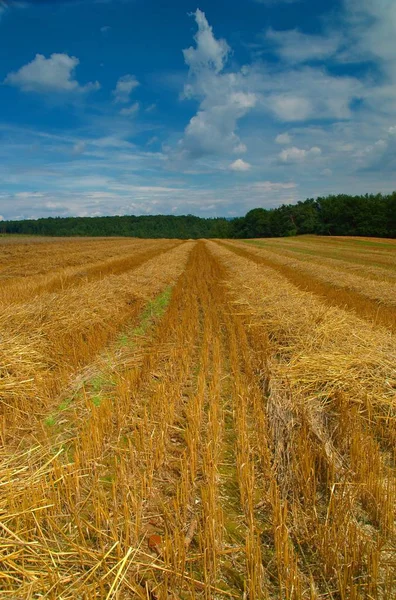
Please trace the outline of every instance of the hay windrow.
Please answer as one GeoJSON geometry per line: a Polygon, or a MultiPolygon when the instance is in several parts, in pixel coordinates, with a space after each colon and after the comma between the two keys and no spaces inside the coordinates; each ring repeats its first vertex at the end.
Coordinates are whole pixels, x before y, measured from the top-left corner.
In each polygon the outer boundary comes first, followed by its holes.
{"type": "MultiPolygon", "coordinates": [[[[91,279],[74,279],[82,265],[64,265],[75,249],[82,255],[92,250],[91,242],[58,242],[59,271],[71,269],[63,287],[39,288],[43,281],[51,282],[49,241],[38,251],[44,272],[25,297],[1,309],[0,384],[2,423],[0,430],[0,589],[5,598],[66,600],[104,598],[170,600],[237,598],[275,600],[389,599],[395,595],[394,562],[395,547],[396,337],[386,329],[295,285],[279,271],[217,243],[205,241],[178,243],[172,247],[160,242],[95,241],[94,247],[104,253],[98,262],[91,261],[91,279]],[[144,262],[124,271],[123,253],[133,247],[144,262]]],[[[15,247],[12,256],[21,258],[24,251],[15,247]]]]}

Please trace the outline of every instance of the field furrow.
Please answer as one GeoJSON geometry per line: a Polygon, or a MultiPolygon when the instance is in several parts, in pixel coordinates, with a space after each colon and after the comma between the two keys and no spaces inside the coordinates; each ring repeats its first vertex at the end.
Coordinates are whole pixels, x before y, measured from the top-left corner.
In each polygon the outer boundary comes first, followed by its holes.
{"type": "Polygon", "coordinates": [[[272,251],[289,252],[307,256],[318,256],[318,257],[344,261],[356,266],[365,267],[383,268],[388,272],[396,269],[395,258],[395,245],[394,240],[388,239],[384,240],[363,238],[331,237],[317,236],[301,236],[296,238],[284,238],[251,240],[247,243],[252,243],[269,249],[272,251]]]}
{"type": "MultiPolygon", "coordinates": [[[[295,583],[289,581],[290,597],[303,597],[305,584],[306,593],[346,597],[390,597],[393,593],[391,556],[394,551],[395,499],[396,488],[395,465],[395,342],[384,332],[368,331],[364,322],[335,308],[330,311],[312,295],[298,291],[285,278],[270,276],[270,269],[257,266],[218,247],[212,249],[232,271],[232,291],[241,290],[239,300],[253,319],[249,328],[251,343],[256,350],[250,364],[255,365],[255,357],[260,356],[267,336],[267,357],[256,364],[266,377],[261,390],[266,392],[264,424],[275,471],[272,481],[277,481],[279,489],[272,498],[273,504],[283,515],[290,540],[286,545],[290,558],[298,568],[295,583]],[[371,573],[372,560],[381,565],[381,572],[371,573]],[[316,582],[314,587],[306,586],[309,581],[316,582]]],[[[252,388],[256,378],[249,376],[252,388]]],[[[261,422],[257,413],[255,423],[261,422]]]]}
{"type": "Polygon", "coordinates": [[[375,281],[355,276],[342,274],[318,265],[310,265],[300,261],[291,260],[260,250],[253,248],[246,249],[246,245],[239,242],[223,243],[228,248],[241,256],[248,258],[257,264],[261,264],[271,268],[278,273],[286,277],[295,285],[301,289],[306,290],[319,296],[331,305],[349,309],[372,323],[387,327],[392,331],[396,331],[396,287],[394,283],[382,282],[382,285],[375,281]]]}
{"type": "Polygon", "coordinates": [[[336,271],[355,274],[369,279],[394,283],[396,279],[396,262],[392,255],[388,256],[389,264],[385,265],[376,262],[376,257],[371,257],[361,253],[355,258],[350,253],[345,251],[335,252],[324,252],[319,245],[311,244],[305,245],[301,243],[294,246],[291,244],[270,243],[265,241],[255,240],[248,240],[244,243],[250,246],[263,249],[269,251],[273,254],[293,259],[302,260],[307,263],[317,265],[334,268],[336,271]]]}
{"type": "Polygon", "coordinates": [[[164,253],[160,251],[137,267],[121,275],[111,275],[98,281],[86,283],[77,287],[69,287],[57,294],[43,294],[28,302],[7,307],[0,312],[0,324],[2,339],[0,350],[0,388],[3,424],[1,430],[12,436],[12,421],[16,422],[32,413],[32,402],[35,406],[31,419],[40,418],[61,392],[64,386],[112,340],[119,334],[122,328],[135,321],[146,303],[174,280],[188,255],[191,245],[186,243],[164,253]]]}
{"type": "MultiPolygon", "coordinates": [[[[0,305],[7,305],[26,302],[45,293],[52,293],[83,285],[89,282],[99,280],[111,275],[118,275],[138,267],[153,258],[172,249],[180,243],[167,241],[146,244],[144,249],[128,246],[127,251],[120,257],[108,258],[93,262],[87,262],[87,256],[78,257],[79,266],[75,267],[64,267],[53,269],[48,273],[13,277],[2,282],[0,293],[0,305]]],[[[66,255],[65,260],[70,260],[71,256],[66,255]]]]}
{"type": "Polygon", "coordinates": [[[0,237],[0,276],[6,280],[13,278],[50,273],[62,268],[82,266],[98,261],[119,257],[138,251],[142,251],[164,241],[160,240],[128,238],[65,238],[60,240],[56,238],[33,238],[26,240],[23,236],[20,240],[13,238],[7,242],[7,237],[0,237]]]}
{"type": "MultiPolygon", "coordinates": [[[[318,290],[309,277],[305,286],[291,275],[298,270],[279,263],[237,242],[198,241],[142,248],[134,256],[156,253],[130,270],[97,277],[99,266],[92,264],[92,279],[76,286],[71,276],[64,289],[4,308],[0,320],[2,331],[0,394],[3,422],[0,455],[0,592],[3,598],[185,600],[243,599],[248,600],[388,600],[395,595],[396,509],[396,341],[387,327],[368,326],[366,315],[326,295],[332,284],[318,290]]],[[[116,269],[129,257],[103,259],[116,269]]]]}
{"type": "MultiPolygon", "coordinates": [[[[273,252],[251,246],[250,251],[254,254],[272,263],[300,273],[307,278],[312,278],[339,288],[354,292],[385,305],[390,305],[396,308],[396,285],[394,281],[373,281],[364,274],[358,275],[348,273],[344,273],[338,269],[329,266],[323,261],[319,267],[301,259],[291,259],[282,255],[275,255],[273,252]]],[[[237,245],[243,245],[239,242],[233,242],[237,245]]]]}

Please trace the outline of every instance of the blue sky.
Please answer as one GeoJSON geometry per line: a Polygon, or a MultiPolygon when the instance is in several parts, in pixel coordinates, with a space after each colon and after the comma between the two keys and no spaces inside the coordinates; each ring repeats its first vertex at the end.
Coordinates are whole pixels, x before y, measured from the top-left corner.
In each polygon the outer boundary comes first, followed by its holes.
{"type": "Polygon", "coordinates": [[[202,216],[238,216],[257,206],[270,207],[331,193],[389,192],[396,189],[396,2],[392,0],[181,0],[162,2],[155,0],[0,0],[0,219],[46,216],[129,214],[194,214],[202,216]]]}

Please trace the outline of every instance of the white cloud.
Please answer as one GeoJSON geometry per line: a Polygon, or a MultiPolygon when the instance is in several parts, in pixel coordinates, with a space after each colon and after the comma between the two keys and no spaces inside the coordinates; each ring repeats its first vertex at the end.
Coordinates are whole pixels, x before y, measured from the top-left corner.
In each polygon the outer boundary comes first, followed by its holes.
{"type": "Polygon", "coordinates": [[[73,147],[73,154],[75,155],[79,155],[83,153],[85,151],[86,147],[86,143],[84,141],[80,141],[76,143],[75,143],[73,147]]]}
{"type": "Polygon", "coordinates": [[[386,193],[396,189],[396,47],[393,43],[395,2],[343,0],[344,12],[334,11],[328,18],[315,22],[315,32],[324,26],[324,36],[304,34],[295,30],[288,32],[271,31],[250,65],[239,68],[226,41],[217,39],[201,10],[194,13],[199,28],[192,47],[185,51],[188,79],[181,73],[172,74],[175,97],[185,83],[183,97],[197,104],[192,119],[184,123],[184,134],[174,131],[169,123],[159,129],[160,110],[154,119],[144,113],[148,102],[141,105],[141,122],[126,116],[134,111],[135,94],[125,86],[121,94],[125,100],[106,109],[103,105],[86,115],[90,122],[62,137],[46,132],[7,132],[6,143],[0,150],[0,177],[10,191],[0,195],[0,213],[6,217],[19,215],[169,212],[229,215],[241,214],[258,205],[270,206],[301,200],[307,197],[350,190],[359,193],[382,191],[386,193]],[[31,195],[15,196],[13,190],[42,190],[46,199],[31,195]],[[252,165],[250,170],[233,173],[232,165],[252,165]],[[138,144],[150,140],[142,149],[131,142],[132,138],[138,144]],[[263,181],[252,182],[258,172],[263,181]],[[286,182],[291,175],[297,183],[286,182]],[[192,166],[189,161],[193,158],[199,158],[192,166]]]}
{"type": "Polygon", "coordinates": [[[150,146],[159,142],[160,140],[158,136],[152,136],[146,143],[147,146],[150,146]]]}
{"type": "Polygon", "coordinates": [[[260,98],[260,105],[270,111],[278,120],[286,122],[295,122],[316,119],[348,119],[352,116],[351,107],[353,100],[361,98],[364,93],[364,85],[356,77],[340,76],[334,76],[327,73],[324,68],[317,68],[306,66],[298,68],[273,69],[261,64],[260,67],[253,67],[251,73],[251,80],[260,98]]]}
{"type": "Polygon", "coordinates": [[[3,15],[7,10],[9,6],[7,1],[5,0],[0,0],[0,21],[3,15]]]}
{"type": "Polygon", "coordinates": [[[130,116],[136,114],[139,110],[140,106],[138,102],[136,102],[129,107],[125,107],[120,110],[120,114],[124,116],[130,116]]]}
{"type": "Polygon", "coordinates": [[[265,40],[270,43],[275,45],[276,52],[281,59],[289,63],[294,64],[315,61],[321,61],[334,55],[341,45],[342,41],[340,34],[333,33],[326,35],[305,34],[296,29],[290,30],[279,31],[269,28],[265,33],[265,40]]]}
{"type": "Polygon", "coordinates": [[[112,29],[111,26],[105,25],[107,26],[103,26],[100,28],[100,32],[104,34],[106,34],[112,29]]]}
{"type": "Polygon", "coordinates": [[[133,90],[139,86],[140,84],[134,75],[127,74],[127,75],[120,77],[117,82],[115,90],[112,92],[114,97],[114,103],[128,103],[131,94],[133,90]]]}
{"type": "Polygon", "coordinates": [[[245,144],[241,143],[238,144],[238,145],[234,147],[233,152],[235,154],[242,154],[247,152],[247,147],[245,144]]]}
{"type": "Polygon", "coordinates": [[[183,139],[179,141],[179,158],[197,158],[212,154],[234,152],[246,147],[241,142],[236,132],[238,120],[248,113],[257,103],[256,94],[248,89],[248,82],[241,71],[234,73],[224,73],[223,69],[230,53],[230,49],[226,41],[216,39],[207,21],[204,13],[198,9],[194,14],[198,27],[198,31],[194,38],[197,46],[183,50],[185,61],[189,68],[189,81],[184,87],[184,98],[196,98],[200,100],[199,110],[186,127],[183,139]]]}
{"type": "Polygon", "coordinates": [[[19,199],[37,198],[41,198],[45,196],[44,195],[43,193],[35,192],[17,192],[19,193],[15,193],[15,197],[19,199]]]}
{"type": "Polygon", "coordinates": [[[263,34],[264,45],[255,44],[262,54],[269,49],[273,50],[283,62],[283,66],[277,65],[278,73],[271,73],[267,83],[273,102],[265,101],[274,114],[281,120],[301,121],[320,118],[348,119],[352,117],[351,105],[355,99],[365,108],[388,117],[395,114],[396,96],[396,46],[394,42],[396,27],[396,2],[390,0],[343,0],[341,10],[322,23],[327,27],[323,34],[306,34],[296,29],[281,31],[270,29],[263,34]],[[347,76],[330,75],[325,66],[328,60],[342,65],[363,64],[365,75],[347,76]],[[314,61],[321,63],[318,67],[307,69],[300,66],[314,61]],[[283,89],[281,93],[277,92],[278,87],[283,89]],[[368,71],[367,66],[368,60],[371,64],[368,71]]]}
{"type": "Polygon", "coordinates": [[[134,185],[129,185],[115,184],[111,186],[110,185],[110,189],[119,191],[134,192],[139,192],[156,193],[161,194],[171,192],[171,193],[180,192],[180,188],[160,186],[134,185]]]}
{"type": "MultiPolygon", "coordinates": [[[[315,120],[350,120],[353,115],[354,102],[362,102],[367,96],[367,82],[356,76],[330,74],[324,65],[304,65],[303,62],[311,59],[322,60],[331,56],[338,60],[340,49],[344,50],[345,36],[343,31],[334,33],[330,30],[323,36],[310,36],[295,30],[288,32],[276,32],[271,30],[267,41],[291,59],[275,65],[271,62],[257,61],[232,71],[225,69],[231,51],[226,41],[216,39],[203,13],[197,10],[195,17],[198,27],[195,39],[196,45],[183,52],[189,68],[189,78],[184,87],[183,98],[200,100],[199,108],[186,127],[178,146],[177,158],[196,159],[203,161],[205,157],[233,153],[238,156],[246,146],[247,138],[241,141],[244,122],[239,121],[252,110],[265,112],[279,121],[287,123],[302,123],[315,120]],[[301,53],[297,56],[293,49],[293,44],[303,46],[295,51],[301,53]],[[292,60],[293,52],[297,57],[292,60]]],[[[292,140],[289,134],[280,134],[275,143],[289,145],[292,140]]]]}
{"type": "Polygon", "coordinates": [[[238,172],[245,172],[250,170],[252,166],[248,163],[241,159],[238,159],[229,165],[229,169],[238,172]]]}
{"type": "Polygon", "coordinates": [[[383,136],[383,137],[358,149],[354,156],[355,156],[361,169],[366,170],[382,171],[387,173],[395,171],[396,165],[396,128],[392,125],[383,136]]]}
{"type": "Polygon", "coordinates": [[[273,95],[271,99],[271,109],[280,120],[285,121],[305,121],[310,117],[313,111],[313,107],[311,102],[308,98],[291,95],[273,95]]]}
{"type": "Polygon", "coordinates": [[[368,57],[380,59],[384,67],[394,80],[396,76],[394,69],[396,57],[396,47],[394,42],[394,38],[396,29],[396,3],[391,0],[344,0],[346,12],[346,16],[349,21],[351,35],[353,35],[355,44],[355,54],[361,61],[368,57]]]}
{"type": "Polygon", "coordinates": [[[291,147],[281,151],[278,156],[280,161],[284,163],[299,163],[304,162],[309,159],[314,159],[320,156],[322,152],[319,147],[312,147],[308,150],[303,149],[296,147],[291,147]]]}
{"type": "Polygon", "coordinates": [[[222,69],[230,51],[230,48],[225,40],[218,40],[214,37],[212,27],[210,27],[204,13],[198,8],[194,14],[196,22],[198,26],[198,31],[194,38],[197,46],[182,50],[186,64],[188,64],[192,72],[197,72],[203,69],[208,69],[218,74],[222,69]]]}
{"type": "Polygon", "coordinates": [[[204,216],[235,216],[244,214],[252,208],[259,206],[271,207],[275,204],[293,202],[301,197],[295,193],[296,183],[259,182],[255,184],[232,185],[214,193],[210,186],[198,189],[183,185],[177,187],[158,181],[157,185],[148,185],[133,183],[118,184],[115,179],[106,181],[97,181],[93,178],[90,186],[89,181],[76,182],[75,186],[64,186],[64,181],[71,181],[65,176],[61,189],[54,188],[38,195],[31,191],[16,194],[11,193],[0,196],[9,208],[4,218],[36,218],[40,216],[89,216],[133,214],[168,214],[172,212],[179,214],[200,214],[204,216]]]}
{"type": "Polygon", "coordinates": [[[379,159],[383,159],[384,155],[387,150],[389,146],[388,140],[380,139],[375,142],[366,146],[359,150],[357,154],[358,158],[362,159],[362,166],[365,168],[369,167],[379,159]]]}
{"type": "Polygon", "coordinates": [[[91,140],[91,144],[101,148],[121,148],[130,149],[135,148],[133,144],[115,135],[109,135],[91,140]]]}
{"type": "Polygon", "coordinates": [[[377,113],[381,113],[390,117],[395,114],[396,96],[396,47],[394,39],[396,28],[396,3],[391,0],[360,0],[344,0],[349,29],[349,33],[352,43],[345,57],[346,61],[354,62],[371,61],[372,65],[373,78],[372,83],[367,85],[365,101],[370,108],[377,113]]]}
{"type": "Polygon", "coordinates": [[[278,134],[275,139],[275,141],[277,144],[284,145],[290,144],[292,140],[292,138],[289,133],[285,133],[281,134],[278,134]]]}
{"type": "Polygon", "coordinates": [[[74,77],[74,71],[80,62],[78,58],[63,54],[54,53],[48,59],[43,55],[37,53],[34,60],[20,68],[18,71],[9,73],[4,83],[18,87],[23,91],[42,93],[81,93],[99,89],[101,85],[97,82],[88,84],[81,86],[74,77]]]}
{"type": "Polygon", "coordinates": [[[265,181],[263,182],[257,182],[251,185],[253,189],[264,191],[269,191],[273,192],[278,191],[297,188],[297,184],[293,182],[284,183],[278,182],[265,181]]]}

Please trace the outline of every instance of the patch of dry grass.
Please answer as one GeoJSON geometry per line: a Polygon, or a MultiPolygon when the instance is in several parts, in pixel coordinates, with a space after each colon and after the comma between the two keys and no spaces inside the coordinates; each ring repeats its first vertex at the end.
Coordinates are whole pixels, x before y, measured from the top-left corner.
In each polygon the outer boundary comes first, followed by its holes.
{"type": "Polygon", "coordinates": [[[11,256],[2,256],[3,263],[0,267],[0,280],[2,284],[0,291],[0,305],[6,306],[12,304],[23,303],[46,292],[51,293],[82,285],[89,282],[102,279],[109,275],[120,274],[135,268],[154,257],[177,246],[181,242],[145,240],[141,243],[133,239],[127,243],[115,242],[108,242],[101,245],[96,241],[91,243],[61,242],[44,245],[44,250],[41,254],[35,252],[37,246],[33,246],[34,252],[29,244],[12,246],[11,256]]]}
{"type": "Polygon", "coordinates": [[[134,322],[145,303],[173,280],[188,253],[188,245],[182,245],[169,252],[170,259],[159,248],[155,255],[133,270],[121,275],[110,275],[98,281],[89,282],[76,287],[71,286],[57,293],[45,293],[28,302],[9,306],[0,312],[0,326],[3,343],[0,348],[1,368],[0,390],[4,409],[2,413],[7,425],[2,426],[12,434],[12,422],[32,413],[32,419],[38,418],[77,370],[90,362],[101,349],[117,335],[121,327],[130,322],[134,322]]]}
{"type": "Polygon", "coordinates": [[[286,277],[292,283],[301,289],[311,292],[321,297],[330,305],[348,309],[365,318],[372,323],[387,326],[391,331],[396,331],[395,284],[385,282],[376,292],[376,286],[378,282],[361,278],[356,283],[356,277],[339,272],[338,276],[334,270],[327,278],[326,270],[318,265],[307,265],[301,260],[297,266],[295,261],[290,261],[286,258],[265,253],[261,250],[252,249],[241,243],[232,242],[223,244],[238,255],[248,258],[257,264],[263,265],[271,268],[273,273],[278,273],[286,277]],[[353,284],[349,280],[354,277],[353,284]]]}
{"type": "Polygon", "coordinates": [[[350,313],[328,305],[310,293],[303,292],[273,270],[231,253],[218,245],[210,249],[230,268],[232,292],[239,288],[240,300],[252,316],[251,331],[265,331],[268,341],[266,418],[282,505],[287,512],[286,524],[302,570],[314,579],[317,589],[329,597],[363,597],[388,598],[394,593],[393,566],[396,480],[394,451],[396,439],[396,346],[394,338],[383,328],[368,328],[366,323],[350,313]]]}
{"type": "Polygon", "coordinates": [[[0,456],[0,586],[5,598],[82,598],[175,600],[224,598],[310,600],[368,599],[385,600],[394,596],[396,391],[396,345],[392,333],[301,289],[277,271],[214,242],[187,242],[156,256],[131,271],[82,284],[8,308],[2,323],[6,334],[0,383],[4,415],[0,456]]]}

